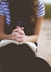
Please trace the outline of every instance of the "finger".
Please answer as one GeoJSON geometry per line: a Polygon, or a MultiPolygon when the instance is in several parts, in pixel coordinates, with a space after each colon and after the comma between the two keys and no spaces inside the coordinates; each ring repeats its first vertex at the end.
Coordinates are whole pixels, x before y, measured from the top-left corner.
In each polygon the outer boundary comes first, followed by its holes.
{"type": "Polygon", "coordinates": [[[20,30],[16,28],[17,29],[15,29],[11,32],[18,32],[20,30]]]}
{"type": "Polygon", "coordinates": [[[12,32],[12,36],[16,35],[18,33],[16,32],[12,32]]]}
{"type": "Polygon", "coordinates": [[[19,38],[15,41],[22,42],[23,42],[23,38],[19,38]]]}
{"type": "Polygon", "coordinates": [[[16,28],[21,29],[21,27],[20,26],[16,26],[16,28]]]}
{"type": "Polygon", "coordinates": [[[22,30],[24,30],[24,27],[21,27],[22,30]]]}
{"type": "Polygon", "coordinates": [[[23,41],[23,38],[20,38],[12,37],[12,40],[19,41],[19,42],[23,41]]]}
{"type": "Polygon", "coordinates": [[[20,28],[16,28],[11,32],[18,32],[19,30],[23,30],[23,28],[22,28],[18,27],[20,28]]]}
{"type": "Polygon", "coordinates": [[[17,26],[15,27],[23,30],[24,30],[24,27],[17,26]]]}
{"type": "Polygon", "coordinates": [[[22,38],[24,35],[19,34],[21,33],[15,32],[13,34],[12,32],[12,37],[18,38],[22,38]]]}
{"type": "Polygon", "coordinates": [[[25,32],[22,30],[17,31],[22,35],[25,35],[25,32]]]}
{"type": "Polygon", "coordinates": [[[25,35],[25,32],[23,30],[19,29],[15,29],[11,32],[13,33],[16,32],[14,33],[18,33],[24,35],[25,35]]]}

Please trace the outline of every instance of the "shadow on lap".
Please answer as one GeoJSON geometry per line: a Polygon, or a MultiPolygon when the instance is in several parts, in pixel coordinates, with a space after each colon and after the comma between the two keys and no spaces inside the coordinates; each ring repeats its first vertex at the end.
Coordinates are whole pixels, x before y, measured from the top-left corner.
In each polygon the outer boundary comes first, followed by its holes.
{"type": "Polygon", "coordinates": [[[1,48],[0,49],[0,56],[1,60],[3,63],[3,72],[35,72],[33,71],[38,72],[51,72],[50,69],[51,69],[47,62],[40,58],[36,57],[35,58],[35,54],[33,52],[26,44],[18,45],[11,43],[13,44],[9,44],[1,48]]]}

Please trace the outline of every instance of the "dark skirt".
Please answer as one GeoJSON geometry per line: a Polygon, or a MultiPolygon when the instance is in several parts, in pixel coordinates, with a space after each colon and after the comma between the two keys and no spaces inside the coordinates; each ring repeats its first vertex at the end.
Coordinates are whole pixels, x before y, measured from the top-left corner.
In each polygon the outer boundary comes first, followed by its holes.
{"type": "Polygon", "coordinates": [[[37,57],[35,57],[35,54],[26,44],[18,45],[11,43],[13,44],[9,44],[1,48],[0,49],[0,64],[1,62],[0,66],[1,65],[0,69],[1,67],[0,71],[1,70],[0,72],[51,72],[51,70],[49,69],[51,69],[48,63],[42,59],[37,57]]]}

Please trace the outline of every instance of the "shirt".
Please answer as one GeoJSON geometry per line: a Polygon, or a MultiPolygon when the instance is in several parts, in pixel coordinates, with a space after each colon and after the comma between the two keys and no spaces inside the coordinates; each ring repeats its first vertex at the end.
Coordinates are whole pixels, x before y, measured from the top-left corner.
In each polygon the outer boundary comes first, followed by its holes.
{"type": "MultiPolygon", "coordinates": [[[[1,1],[0,4],[0,15],[6,16],[6,24],[8,24],[9,26],[10,22],[10,13],[9,6],[8,2],[1,1]]],[[[43,2],[39,0],[38,1],[38,8],[37,17],[40,17],[45,15],[45,6],[43,2]]]]}

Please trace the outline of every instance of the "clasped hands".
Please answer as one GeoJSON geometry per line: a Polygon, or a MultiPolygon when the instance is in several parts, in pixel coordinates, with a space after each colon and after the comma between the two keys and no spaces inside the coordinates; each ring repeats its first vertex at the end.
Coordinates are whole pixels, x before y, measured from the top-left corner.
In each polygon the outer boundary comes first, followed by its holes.
{"type": "Polygon", "coordinates": [[[24,42],[29,41],[29,36],[25,35],[24,28],[25,27],[20,27],[18,26],[13,30],[11,36],[12,34],[12,40],[14,40],[20,42],[24,42]]]}

